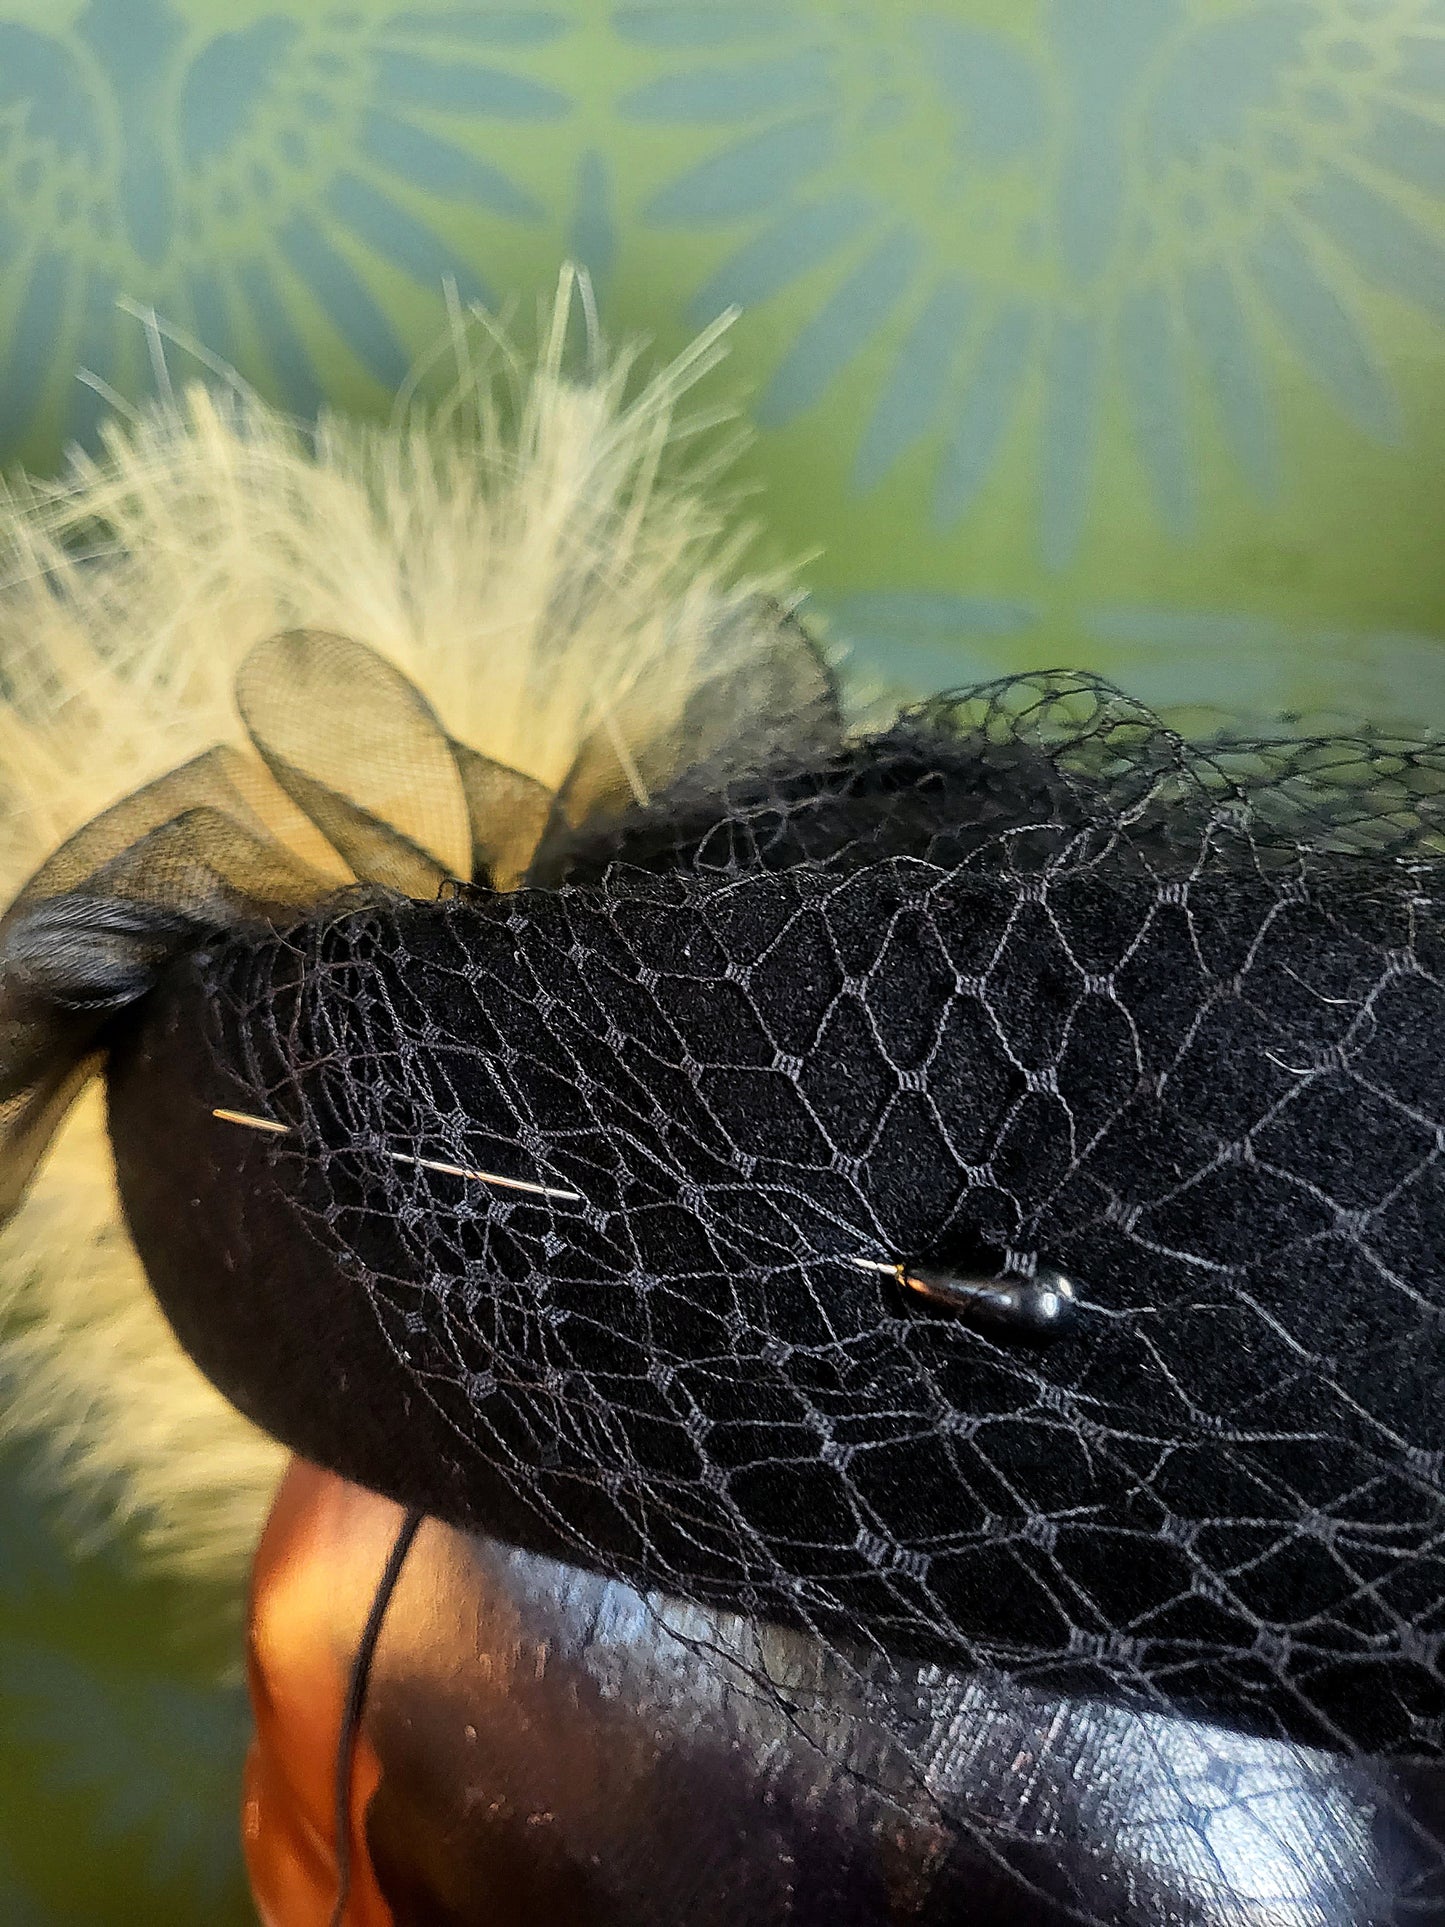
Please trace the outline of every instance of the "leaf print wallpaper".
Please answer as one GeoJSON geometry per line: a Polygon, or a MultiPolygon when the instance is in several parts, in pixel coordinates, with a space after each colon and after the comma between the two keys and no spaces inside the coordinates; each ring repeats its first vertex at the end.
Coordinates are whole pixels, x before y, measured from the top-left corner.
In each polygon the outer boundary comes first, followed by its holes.
{"type": "MultiPolygon", "coordinates": [[[[777,555],[806,555],[814,610],[865,686],[918,690],[1030,665],[1087,663],[1170,709],[1327,710],[1445,727],[1445,0],[571,0],[409,5],[393,0],[0,0],[0,461],[53,470],[68,442],[93,443],[104,408],[220,363],[303,415],[325,400],[376,413],[443,331],[446,280],[465,298],[530,307],[569,256],[592,269],[606,320],[672,349],[724,307],[738,307],[728,382],[758,429],[748,464],[777,555]],[[157,356],[148,310],[185,343],[157,356]]],[[[71,1561],[62,1527],[14,1467],[0,1474],[0,1912],[5,1923],[245,1917],[234,1843],[234,1780],[245,1728],[239,1688],[210,1689],[231,1605],[136,1580],[120,1546],[71,1561]]]]}

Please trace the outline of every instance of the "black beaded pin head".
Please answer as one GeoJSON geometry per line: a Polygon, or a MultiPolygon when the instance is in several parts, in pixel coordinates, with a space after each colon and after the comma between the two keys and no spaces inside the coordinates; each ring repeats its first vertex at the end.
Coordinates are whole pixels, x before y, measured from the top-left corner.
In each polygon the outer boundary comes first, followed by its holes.
{"type": "Polygon", "coordinates": [[[1078,1308],[1077,1285],[1056,1267],[1040,1265],[1031,1277],[1006,1273],[998,1275],[960,1271],[902,1261],[891,1263],[860,1258],[853,1261],[857,1266],[893,1275],[905,1290],[937,1308],[954,1312],[1003,1335],[1041,1339],[1057,1336],[1073,1324],[1078,1308]]]}
{"type": "MultiPolygon", "coordinates": [[[[1079,1306],[1076,1284],[1054,1266],[1038,1266],[1033,1275],[972,1273],[901,1261],[891,1263],[860,1258],[853,1261],[858,1267],[893,1275],[904,1289],[931,1306],[961,1315],[1006,1337],[1050,1339],[1071,1326],[1079,1306]]],[[[487,1185],[533,1194],[550,1201],[582,1203],[577,1192],[405,1153],[387,1151],[383,1154],[393,1161],[487,1185]]],[[[293,1135],[289,1127],[273,1121],[219,1106],[211,1114],[221,1121],[276,1135],[293,1135]]]]}

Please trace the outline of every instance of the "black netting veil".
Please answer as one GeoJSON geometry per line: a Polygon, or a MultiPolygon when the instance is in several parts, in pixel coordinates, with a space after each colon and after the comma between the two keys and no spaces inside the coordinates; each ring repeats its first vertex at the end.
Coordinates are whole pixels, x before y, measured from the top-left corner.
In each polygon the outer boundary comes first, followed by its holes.
{"type": "MultiPolygon", "coordinates": [[[[472,770],[473,848],[488,849],[487,798],[528,818],[500,865],[441,880],[417,830],[398,856],[382,814],[287,743],[279,780],[353,858],[357,887],[308,900],[287,869],[244,911],[191,903],[186,934],[148,939],[139,984],[94,1022],[66,1006],[86,1049],[105,1047],[120,1193],[148,1274],[185,1345],[234,1402],[297,1451],[440,1518],[667,1595],[803,1629],[859,1662],[1005,1672],[1021,1687],[1218,1720],[1293,1744],[1429,1762],[1445,1746],[1445,1439],[1443,749],[1384,737],[1223,736],[1192,746],[1087,676],[1021,677],[911,712],[877,735],[845,733],[797,638],[778,643],[798,727],[747,733],[729,710],[648,779],[646,804],[604,784],[588,805],[472,770]],[[1069,1326],[1046,1346],[923,1302],[891,1266],[1023,1279],[1061,1270],[1078,1291],[1069,1326]]],[[[65,1000],[31,974],[15,1022],[36,1023],[65,1000]]]]}
{"type": "Polygon", "coordinates": [[[986,1659],[1048,1684],[1119,1690],[1325,1744],[1431,1753],[1442,1738],[1435,1632],[1441,1564],[1439,1253],[1441,947],[1432,894],[1436,762],[1370,746],[1235,744],[1197,755],[1091,684],[1012,686],[906,718],[888,734],[729,777],[709,798],[703,770],[651,806],[550,852],[558,887],[414,903],[383,895],[202,948],[175,970],[119,1052],[111,1083],[122,1185],[156,1284],[196,1356],[261,1422],[308,1454],[445,1517],[677,1592],[935,1657],[986,1659]],[[1059,1266],[1080,1283],[1079,1317],[1045,1352],[917,1306],[878,1264],[900,1260],[970,1268],[1059,1266]],[[192,1234],[146,1239],[175,1185],[204,1199],[192,1234]],[[503,1191],[405,1161],[396,1152],[539,1184],[567,1198],[503,1191]],[[247,1136],[209,1114],[219,1106],[275,1120],[289,1137],[247,1136]],[[221,1252],[245,1290],[216,1287],[221,1252]]]}

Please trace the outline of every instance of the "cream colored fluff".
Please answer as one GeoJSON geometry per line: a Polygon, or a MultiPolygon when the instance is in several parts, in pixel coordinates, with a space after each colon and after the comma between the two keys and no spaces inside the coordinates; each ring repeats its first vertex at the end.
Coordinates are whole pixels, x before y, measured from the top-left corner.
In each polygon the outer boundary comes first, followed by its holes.
{"type": "MultiPolygon", "coordinates": [[[[7,899],[59,842],[111,803],[219,741],[245,745],[231,691],[237,663],[258,639],[296,626],[337,631],[385,654],[425,692],[453,736],[550,784],[560,781],[580,740],[600,722],[615,736],[622,760],[672,723],[696,683],[747,659],[765,619],[756,598],[780,587],[743,574],[746,540],[713,486],[732,449],[715,433],[723,417],[680,411],[690,388],[720,357],[717,328],[667,369],[641,380],[633,354],[602,351],[585,284],[566,274],[531,364],[484,316],[455,313],[448,346],[460,375],[446,402],[426,410],[404,399],[386,428],[329,418],[309,434],[231,382],[194,387],[108,429],[99,459],[79,458],[61,483],[18,485],[0,503],[0,896],[7,899]],[[587,340],[569,355],[569,323],[580,313],[587,340]]],[[[153,1556],[195,1572],[240,1576],[282,1463],[279,1450],[232,1411],[181,1354],[152,1299],[119,1218],[98,1087],[77,1105],[0,1244],[4,1426],[38,1441],[86,1531],[127,1519],[153,1556]]],[[[272,823],[295,844],[306,840],[299,815],[268,791],[272,823]]]]}

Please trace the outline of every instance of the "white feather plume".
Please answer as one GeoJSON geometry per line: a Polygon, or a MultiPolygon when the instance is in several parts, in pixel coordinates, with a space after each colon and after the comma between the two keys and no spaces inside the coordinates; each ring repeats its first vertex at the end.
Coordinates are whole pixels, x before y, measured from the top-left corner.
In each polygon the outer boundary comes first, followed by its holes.
{"type": "MultiPolygon", "coordinates": [[[[584,735],[604,719],[625,749],[670,726],[697,682],[734,666],[756,642],[761,597],[781,587],[743,573],[747,539],[713,485],[731,450],[714,434],[723,416],[682,412],[684,397],[721,354],[716,327],[671,366],[641,380],[633,353],[602,351],[585,284],[566,274],[531,364],[484,316],[454,314],[449,345],[459,376],[445,402],[427,410],[404,399],[386,428],[331,418],[307,430],[268,408],[235,381],[194,386],[108,428],[99,458],[77,456],[59,483],[21,483],[0,496],[0,898],[8,899],[62,840],[110,804],[216,743],[245,744],[232,694],[236,666],[258,640],[297,626],[329,630],[368,644],[416,682],[456,738],[551,785],[559,781],[584,735]],[[569,326],[579,308],[587,323],[584,349],[569,356],[569,326]]],[[[86,1528],[124,1519],[153,1557],[228,1579],[243,1573],[279,1470],[282,1453],[223,1402],[182,1354],[154,1303],[119,1217],[98,1088],[79,1102],[0,1242],[0,1360],[6,1429],[41,1442],[86,1528]]],[[[305,833],[276,793],[273,816],[294,843],[305,833]]]]}

